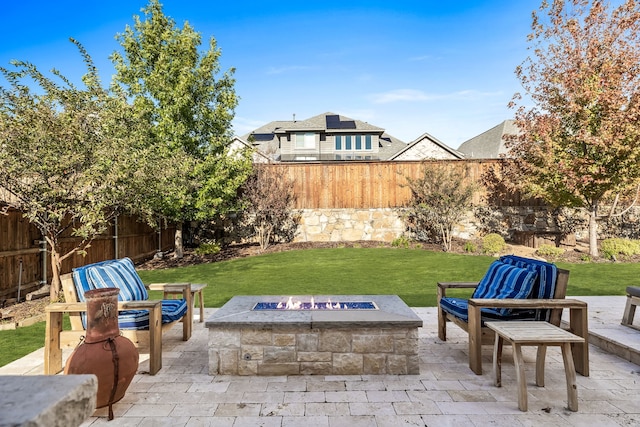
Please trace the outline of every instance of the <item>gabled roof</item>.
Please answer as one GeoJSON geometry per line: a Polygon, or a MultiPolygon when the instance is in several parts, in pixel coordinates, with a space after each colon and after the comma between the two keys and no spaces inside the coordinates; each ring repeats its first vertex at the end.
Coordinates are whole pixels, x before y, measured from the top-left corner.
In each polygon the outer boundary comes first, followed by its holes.
{"type": "Polygon", "coordinates": [[[448,146],[433,136],[427,133],[425,133],[420,136],[390,157],[389,160],[423,160],[427,158],[448,158],[461,159],[465,156],[460,152],[448,146]],[[444,154],[443,156],[433,155],[433,153],[438,151],[444,154]],[[424,147],[425,142],[431,146],[430,148],[424,147]]]}
{"type": "Polygon", "coordinates": [[[397,152],[407,146],[404,142],[386,133],[384,129],[359,120],[330,112],[326,112],[304,120],[280,121],[274,121],[266,124],[243,136],[243,141],[251,141],[253,146],[274,159],[280,159],[280,152],[277,135],[292,132],[315,131],[324,132],[329,134],[358,132],[375,134],[379,134],[379,151],[376,157],[382,160],[387,160],[397,152]]]}
{"type": "Polygon", "coordinates": [[[503,122],[479,135],[468,140],[462,144],[457,150],[461,152],[468,158],[479,159],[489,159],[507,156],[508,150],[505,145],[505,136],[519,134],[519,128],[515,125],[515,121],[510,119],[503,122]]]}

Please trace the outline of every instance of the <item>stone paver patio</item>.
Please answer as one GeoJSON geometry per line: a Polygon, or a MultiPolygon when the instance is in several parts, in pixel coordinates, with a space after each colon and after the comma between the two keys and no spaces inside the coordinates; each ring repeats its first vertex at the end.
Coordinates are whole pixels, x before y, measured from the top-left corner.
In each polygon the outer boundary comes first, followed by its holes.
{"type": "MultiPolygon", "coordinates": [[[[288,376],[266,377],[208,376],[207,331],[203,323],[195,322],[192,339],[183,343],[179,326],[164,336],[163,368],[157,375],[137,374],[123,399],[114,406],[116,418],[109,423],[106,408],[100,409],[82,425],[155,426],[328,426],[480,426],[640,426],[640,366],[595,346],[590,346],[590,377],[577,376],[579,411],[574,413],[567,409],[567,393],[560,349],[554,346],[547,350],[546,387],[535,387],[535,348],[525,348],[524,355],[527,369],[529,412],[518,411],[516,378],[510,346],[503,349],[502,388],[494,387],[491,369],[492,347],[483,347],[484,374],[478,377],[468,368],[467,337],[458,327],[448,327],[449,341],[441,342],[437,337],[436,309],[431,308],[413,308],[425,323],[420,330],[420,375],[348,376],[288,376]]],[[[590,309],[590,328],[603,335],[619,335],[631,347],[640,348],[640,332],[619,325],[625,297],[574,297],[588,301],[590,309]]],[[[0,375],[42,374],[42,349],[0,369],[0,375]]],[[[148,354],[142,353],[140,371],[148,367],[148,354]]],[[[211,315],[215,309],[206,309],[205,316],[211,315]]]]}

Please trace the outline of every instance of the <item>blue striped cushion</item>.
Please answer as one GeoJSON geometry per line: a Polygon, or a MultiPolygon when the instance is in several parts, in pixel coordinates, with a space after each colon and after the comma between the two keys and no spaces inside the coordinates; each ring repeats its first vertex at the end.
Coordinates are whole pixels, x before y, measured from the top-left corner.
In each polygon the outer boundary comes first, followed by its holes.
{"type": "MultiPolygon", "coordinates": [[[[531,297],[539,299],[550,299],[554,297],[557,277],[557,267],[553,264],[538,260],[511,255],[507,255],[500,258],[503,262],[519,266],[528,266],[538,271],[538,277],[533,286],[531,297]]],[[[551,310],[545,309],[539,309],[534,311],[536,320],[549,321],[551,310]]]]}
{"type": "MultiPolygon", "coordinates": [[[[144,330],[149,329],[149,314],[148,310],[132,310],[128,311],[119,312],[118,322],[121,329],[127,329],[144,330]]],[[[162,322],[163,324],[172,322],[180,319],[187,313],[187,304],[185,299],[172,299],[170,300],[162,300],[162,322]]]]}
{"type": "MultiPolygon", "coordinates": [[[[522,299],[528,298],[532,291],[534,283],[539,273],[533,268],[522,268],[512,265],[504,263],[498,260],[492,263],[485,275],[474,292],[472,298],[522,299]]],[[[510,315],[512,310],[507,308],[500,308],[495,311],[501,315],[510,315]]]]}
{"type": "Polygon", "coordinates": [[[103,265],[114,262],[114,260],[106,260],[100,262],[79,267],[72,269],[72,274],[73,280],[76,290],[77,297],[79,302],[85,302],[84,293],[89,290],[94,289],[87,275],[87,270],[89,267],[103,265]]]}
{"type": "Polygon", "coordinates": [[[87,275],[93,288],[119,288],[118,300],[123,301],[139,301],[148,299],[148,294],[146,289],[135,271],[131,272],[124,262],[119,261],[100,265],[94,265],[87,268],[87,275]]]}
{"type": "Polygon", "coordinates": [[[513,255],[509,255],[499,258],[502,262],[521,267],[527,266],[535,269],[538,273],[538,277],[533,288],[532,295],[534,298],[547,299],[553,298],[555,291],[555,286],[557,278],[557,267],[553,264],[538,260],[528,258],[520,257],[513,255]]]}
{"type": "MultiPolygon", "coordinates": [[[[500,313],[499,310],[490,308],[481,308],[481,319],[483,323],[487,320],[533,320],[530,310],[513,310],[507,314],[500,313]]],[[[440,307],[446,312],[451,314],[456,317],[468,322],[468,299],[449,297],[443,297],[440,301],[440,307]]]]}

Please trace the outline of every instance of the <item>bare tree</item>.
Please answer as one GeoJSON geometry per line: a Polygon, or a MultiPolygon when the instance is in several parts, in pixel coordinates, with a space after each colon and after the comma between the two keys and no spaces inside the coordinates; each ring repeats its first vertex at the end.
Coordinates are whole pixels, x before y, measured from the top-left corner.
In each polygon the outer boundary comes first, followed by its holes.
{"type": "Polygon", "coordinates": [[[287,242],[292,240],[300,218],[294,210],[295,196],[292,185],[293,181],[286,176],[285,169],[273,165],[255,164],[253,172],[242,187],[242,197],[245,205],[244,218],[244,223],[252,228],[262,250],[266,249],[272,242],[282,241],[287,242]]]}

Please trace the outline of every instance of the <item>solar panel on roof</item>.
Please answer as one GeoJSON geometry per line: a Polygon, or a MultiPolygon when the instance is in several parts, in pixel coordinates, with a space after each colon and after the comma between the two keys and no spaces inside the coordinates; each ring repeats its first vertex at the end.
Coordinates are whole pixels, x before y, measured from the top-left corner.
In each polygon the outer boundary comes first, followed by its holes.
{"type": "Polygon", "coordinates": [[[274,134],[272,133],[255,133],[254,135],[253,133],[254,140],[257,142],[271,141],[274,137],[274,134]]]}
{"type": "Polygon", "coordinates": [[[351,120],[347,121],[341,121],[340,124],[340,129],[356,129],[356,126],[355,121],[351,120]]]}
{"type": "Polygon", "coordinates": [[[340,119],[338,115],[327,115],[326,118],[326,125],[327,129],[340,129],[340,119]]]}

